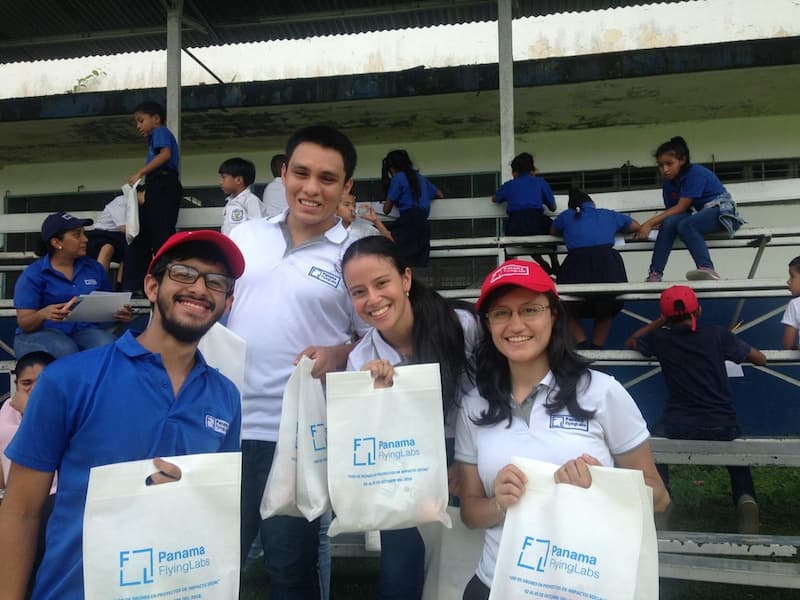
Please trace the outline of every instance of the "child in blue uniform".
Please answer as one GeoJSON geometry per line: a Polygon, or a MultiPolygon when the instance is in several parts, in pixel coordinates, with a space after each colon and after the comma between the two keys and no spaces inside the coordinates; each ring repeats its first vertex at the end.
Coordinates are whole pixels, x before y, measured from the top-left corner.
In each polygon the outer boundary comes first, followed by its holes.
{"type": "MultiPolygon", "coordinates": [[[[613,247],[615,235],[619,232],[633,232],[638,230],[640,225],[629,216],[606,209],[597,209],[590,196],[581,190],[570,188],[568,210],[562,212],[553,223],[550,233],[554,235],[563,235],[568,252],[558,273],[558,284],[583,283],[607,283],[628,281],[623,260],[618,251],[613,247]]],[[[570,316],[570,326],[578,347],[596,349],[602,348],[610,332],[613,317],[623,308],[623,302],[611,296],[598,295],[567,305],[570,316]],[[585,318],[591,318],[595,320],[590,343],[581,321],[585,318]]]]}
{"type": "Polygon", "coordinates": [[[412,267],[427,267],[430,245],[430,226],[428,219],[432,199],[443,197],[443,193],[412,167],[413,163],[406,150],[393,150],[384,158],[384,177],[389,179],[387,194],[383,206],[384,214],[389,214],[395,205],[399,208],[400,216],[391,228],[391,233],[406,263],[412,267]]]}
{"type": "MultiPolygon", "coordinates": [[[[728,441],[739,437],[741,431],[737,421],[732,394],[725,367],[725,359],[740,363],[746,360],[760,366],[767,364],[767,358],[757,349],[750,346],[722,326],[698,326],[697,321],[702,311],[694,291],[687,286],[677,285],[664,290],[660,298],[661,318],[639,329],[627,340],[626,346],[647,356],[655,356],[660,363],[668,392],[662,423],[664,436],[672,439],[715,440],[728,441]]],[[[749,466],[727,466],[731,482],[733,502],[736,508],[739,533],[758,533],[759,526],[758,511],[753,482],[749,466]]],[[[669,470],[667,465],[657,465],[664,482],[669,487],[669,470]]]]}
{"type": "Polygon", "coordinates": [[[161,105],[152,101],[144,101],[134,109],[134,118],[138,131],[148,141],[148,151],[145,165],[127,179],[130,186],[143,177],[145,181],[145,198],[139,209],[140,233],[127,248],[122,286],[124,290],[138,292],[142,290],[145,273],[152,257],[166,240],[174,233],[183,191],[179,177],[180,156],[176,139],[166,126],[166,113],[161,105]]]}
{"type": "MultiPolygon", "coordinates": [[[[533,157],[530,153],[524,152],[515,157],[510,164],[512,171],[512,179],[504,183],[491,198],[494,203],[507,203],[506,209],[508,216],[505,228],[505,236],[523,236],[548,235],[553,220],[543,213],[545,206],[552,211],[556,211],[556,202],[552,191],[546,180],[537,176],[533,157]]],[[[550,261],[549,265],[540,255],[533,255],[534,260],[550,274],[556,273],[559,267],[557,257],[554,253],[549,255],[550,261]]]]}
{"type": "Polygon", "coordinates": [[[698,267],[685,273],[688,280],[715,280],[721,278],[715,269],[703,236],[712,233],[726,231],[730,237],[745,221],[738,215],[734,201],[715,174],[703,166],[691,164],[688,146],[682,137],[677,136],[660,145],[656,152],[656,158],[659,169],[665,179],[662,190],[665,209],[642,224],[637,235],[638,239],[647,239],[651,230],[658,227],[658,236],[656,240],[647,281],[658,282],[662,280],[664,271],[675,237],[680,236],[698,267]]]}

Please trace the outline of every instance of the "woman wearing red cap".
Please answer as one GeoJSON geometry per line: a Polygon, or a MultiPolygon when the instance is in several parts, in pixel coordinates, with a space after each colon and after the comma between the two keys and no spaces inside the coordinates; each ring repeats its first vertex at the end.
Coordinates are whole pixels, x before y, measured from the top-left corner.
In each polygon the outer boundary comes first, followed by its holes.
{"type": "Polygon", "coordinates": [[[457,424],[455,458],[460,465],[461,517],[469,527],[487,529],[483,552],[476,573],[464,591],[464,600],[488,599],[506,510],[525,493],[525,474],[510,463],[512,456],[522,456],[562,465],[555,473],[556,482],[588,487],[592,484],[588,465],[616,466],[641,470],[653,492],[655,511],[664,511],[670,499],[655,467],[648,442],[649,433],[638,407],[622,385],[610,376],[588,369],[588,365],[574,350],[567,317],[552,279],[535,263],[511,259],[492,272],[485,280],[477,304],[484,334],[477,351],[477,389],[463,399],[457,424]]]}
{"type": "MultiPolygon", "coordinates": [[[[21,356],[34,351],[45,351],[57,358],[79,351],[115,342],[116,337],[97,323],[69,321],[69,315],[80,295],[89,294],[94,291],[110,291],[111,287],[104,268],[95,260],[86,256],[88,240],[83,227],[93,224],[91,219],[80,219],[61,211],[46,217],[41,228],[41,239],[36,252],[40,258],[25,269],[15,285],[14,300],[18,325],[14,342],[15,356],[21,356]]],[[[128,323],[133,315],[127,306],[114,315],[115,320],[128,323]]]]}

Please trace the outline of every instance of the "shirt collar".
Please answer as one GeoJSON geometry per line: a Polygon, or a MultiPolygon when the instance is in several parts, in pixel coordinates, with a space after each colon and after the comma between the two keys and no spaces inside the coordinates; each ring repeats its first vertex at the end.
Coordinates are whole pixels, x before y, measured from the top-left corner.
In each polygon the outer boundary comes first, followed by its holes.
{"type": "MultiPolygon", "coordinates": [[[[526,403],[534,400],[536,396],[540,391],[544,391],[548,394],[556,388],[555,378],[552,371],[548,371],[541,381],[537,384],[523,402],[526,403]]],[[[509,400],[512,406],[517,405],[516,401],[513,398],[509,396],[509,400]]]]}
{"type": "Polygon", "coordinates": [[[372,336],[373,344],[380,359],[388,360],[393,365],[399,365],[404,363],[405,359],[401,353],[400,353],[383,338],[377,329],[372,329],[370,335],[372,336]]]}
{"type": "MultiPolygon", "coordinates": [[[[149,355],[157,356],[139,343],[137,338],[132,331],[128,330],[115,342],[118,349],[124,354],[130,358],[137,358],[149,355]]],[[[206,362],[200,351],[195,350],[195,363],[193,370],[208,368],[206,362]]]]}
{"type": "MultiPolygon", "coordinates": [[[[348,237],[347,229],[344,228],[340,217],[335,216],[335,224],[318,237],[309,241],[318,241],[324,238],[333,243],[339,245],[343,243],[348,237]]],[[[267,222],[281,224],[285,236],[288,236],[287,240],[291,239],[285,225],[290,209],[288,208],[281,213],[269,219],[267,222]]]]}
{"type": "Polygon", "coordinates": [[[230,200],[235,200],[239,198],[242,198],[251,194],[251,191],[249,186],[245,187],[243,191],[238,194],[234,195],[232,194],[228,196],[229,201],[230,200]]]}

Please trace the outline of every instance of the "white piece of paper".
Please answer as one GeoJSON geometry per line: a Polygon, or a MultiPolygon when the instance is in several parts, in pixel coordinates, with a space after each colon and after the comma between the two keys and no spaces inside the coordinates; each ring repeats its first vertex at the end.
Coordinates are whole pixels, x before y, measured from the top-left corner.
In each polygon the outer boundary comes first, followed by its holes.
{"type": "Polygon", "coordinates": [[[122,309],[125,305],[130,304],[131,296],[131,292],[113,292],[95,291],[87,295],[81,295],[69,314],[66,320],[77,322],[105,322],[112,321],[114,313],[122,309]]]}
{"type": "Polygon", "coordinates": [[[742,366],[731,361],[725,360],[726,373],[729,378],[736,377],[744,377],[744,374],[742,366]]]}
{"type": "Polygon", "coordinates": [[[626,243],[625,239],[623,235],[616,235],[614,238],[614,242],[613,247],[618,248],[624,246],[626,243]]]}
{"type": "Polygon", "coordinates": [[[658,234],[658,230],[651,230],[648,235],[648,240],[653,241],[657,240],[658,234]]]}

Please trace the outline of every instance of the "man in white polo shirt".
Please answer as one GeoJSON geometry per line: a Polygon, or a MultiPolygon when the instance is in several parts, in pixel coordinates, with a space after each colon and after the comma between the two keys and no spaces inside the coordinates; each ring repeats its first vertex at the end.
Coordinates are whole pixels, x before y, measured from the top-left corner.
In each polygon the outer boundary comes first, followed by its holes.
{"type": "Polygon", "coordinates": [[[247,340],[242,425],[242,555],[243,560],[259,528],[270,580],[270,597],[274,600],[320,600],[317,566],[319,520],[309,523],[305,519],[281,516],[261,521],[259,507],[274,454],[278,432],[284,387],[301,353],[316,360],[314,376],[345,368],[355,317],[341,274],[340,259],[350,240],[335,211],[343,192],[351,188],[356,159],[355,148],[345,135],[327,126],[310,126],[295,133],[288,142],[282,174],[289,210],[273,218],[247,221],[230,233],[245,257],[247,268],[237,285],[237,295],[227,327],[247,340]]]}

